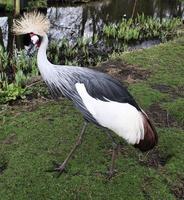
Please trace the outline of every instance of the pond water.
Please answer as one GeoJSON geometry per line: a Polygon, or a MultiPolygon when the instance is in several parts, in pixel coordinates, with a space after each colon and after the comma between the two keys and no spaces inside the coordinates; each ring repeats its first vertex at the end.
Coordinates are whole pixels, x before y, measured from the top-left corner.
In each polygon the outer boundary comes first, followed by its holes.
{"type": "MultiPolygon", "coordinates": [[[[56,40],[61,39],[65,37],[71,41],[75,41],[78,37],[93,37],[97,34],[100,34],[104,25],[108,23],[115,23],[119,21],[124,17],[129,18],[138,14],[144,13],[144,14],[162,19],[165,18],[179,17],[184,18],[184,4],[179,0],[105,0],[84,4],[71,5],[61,4],[53,4],[49,3],[48,8],[43,10],[43,11],[49,18],[51,22],[51,28],[49,33],[50,39],[56,40]]],[[[0,14],[0,44],[8,48],[8,50],[13,49],[13,39],[12,35],[9,31],[12,25],[13,17],[11,13],[8,14],[1,11],[0,14]]],[[[24,48],[23,40],[20,39],[15,41],[18,48],[24,48]]],[[[145,46],[150,46],[147,42],[145,46]]]]}

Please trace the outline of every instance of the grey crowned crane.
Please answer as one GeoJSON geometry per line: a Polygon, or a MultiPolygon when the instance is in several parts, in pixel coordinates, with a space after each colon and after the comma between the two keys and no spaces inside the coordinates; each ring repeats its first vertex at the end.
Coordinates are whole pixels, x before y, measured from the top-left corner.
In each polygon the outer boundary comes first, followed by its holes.
{"type": "MultiPolygon", "coordinates": [[[[87,122],[91,122],[108,130],[112,131],[134,146],[142,151],[146,151],[152,149],[157,144],[158,138],[155,128],[146,114],[138,105],[131,95],[122,85],[119,81],[106,74],[87,68],[74,66],[56,65],[49,62],[47,58],[46,52],[48,44],[48,39],[47,34],[50,24],[48,19],[42,14],[38,12],[24,14],[19,20],[15,20],[13,30],[16,35],[25,34],[29,34],[33,45],[38,46],[37,64],[42,77],[49,89],[52,95],[56,97],[63,95],[74,103],[75,107],[81,112],[85,120],[84,124],[76,143],[63,163],[57,166],[54,170],[62,173],[65,169],[67,163],[71,156],[79,145],[86,128],[87,122]]],[[[117,145],[113,142],[112,164],[109,171],[109,175],[112,176],[114,172],[114,162],[117,145]]],[[[111,134],[108,135],[113,139],[111,134]]]]}

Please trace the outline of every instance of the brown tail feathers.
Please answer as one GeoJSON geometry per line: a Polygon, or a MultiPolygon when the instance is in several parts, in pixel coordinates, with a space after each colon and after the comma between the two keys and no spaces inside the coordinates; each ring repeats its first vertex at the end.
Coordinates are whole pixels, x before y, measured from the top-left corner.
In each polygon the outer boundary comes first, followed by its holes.
{"type": "Polygon", "coordinates": [[[158,140],[158,136],[156,130],[154,126],[148,117],[144,112],[140,113],[143,115],[144,131],[144,139],[139,141],[139,143],[134,145],[134,147],[138,148],[142,151],[144,151],[142,152],[150,150],[157,144],[158,140]]]}

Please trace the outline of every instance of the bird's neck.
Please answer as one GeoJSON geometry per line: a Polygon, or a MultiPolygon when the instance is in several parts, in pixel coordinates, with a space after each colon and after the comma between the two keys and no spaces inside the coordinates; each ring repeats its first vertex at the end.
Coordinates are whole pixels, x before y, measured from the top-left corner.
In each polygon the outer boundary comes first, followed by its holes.
{"type": "Polygon", "coordinates": [[[38,67],[40,71],[41,75],[42,76],[44,80],[49,80],[52,76],[53,74],[54,76],[54,65],[48,61],[47,57],[46,52],[48,45],[48,39],[47,34],[45,34],[42,39],[42,41],[38,51],[37,57],[37,61],[38,67]]]}

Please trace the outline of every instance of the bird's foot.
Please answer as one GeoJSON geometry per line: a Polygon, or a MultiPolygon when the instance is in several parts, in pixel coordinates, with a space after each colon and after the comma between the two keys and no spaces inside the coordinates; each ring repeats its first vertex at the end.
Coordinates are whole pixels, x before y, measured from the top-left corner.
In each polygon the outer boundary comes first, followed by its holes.
{"type": "Polygon", "coordinates": [[[60,175],[64,172],[67,172],[65,167],[66,166],[62,164],[62,165],[59,166],[54,168],[54,171],[58,172],[60,175]]]}
{"type": "Polygon", "coordinates": [[[112,169],[108,171],[107,170],[106,175],[108,180],[109,180],[116,175],[117,171],[118,170],[113,169],[112,171],[112,169]]]}
{"type": "Polygon", "coordinates": [[[66,173],[67,172],[66,167],[66,163],[59,164],[55,162],[53,162],[54,168],[50,170],[47,170],[47,172],[58,172],[57,178],[58,177],[63,173],[65,172],[66,173]]]}

